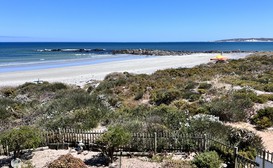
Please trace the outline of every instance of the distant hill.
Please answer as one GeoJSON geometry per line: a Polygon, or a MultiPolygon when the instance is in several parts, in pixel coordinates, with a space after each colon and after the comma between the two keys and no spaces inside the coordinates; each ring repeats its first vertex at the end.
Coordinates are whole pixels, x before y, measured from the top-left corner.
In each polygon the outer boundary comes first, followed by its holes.
{"type": "Polygon", "coordinates": [[[273,42],[273,38],[233,38],[235,39],[230,39],[218,40],[215,42],[273,42]]]}

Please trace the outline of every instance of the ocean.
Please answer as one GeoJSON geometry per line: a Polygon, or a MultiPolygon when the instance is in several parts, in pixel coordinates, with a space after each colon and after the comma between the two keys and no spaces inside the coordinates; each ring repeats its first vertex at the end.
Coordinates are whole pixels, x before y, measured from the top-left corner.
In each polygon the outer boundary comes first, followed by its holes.
{"type": "Polygon", "coordinates": [[[195,52],[214,51],[247,51],[251,52],[258,51],[273,51],[273,42],[171,42],[149,43],[117,43],[73,42],[26,42],[24,43],[0,42],[0,72],[8,72],[52,68],[83,65],[96,64],[104,62],[111,62],[123,60],[140,59],[144,59],[152,56],[140,56],[124,54],[112,55],[111,50],[128,49],[155,49],[162,50],[185,51],[195,52]],[[90,52],[77,52],[78,49],[84,49],[90,52]],[[63,51],[55,51],[47,52],[53,49],[57,50],[60,49],[63,51]],[[97,51],[90,51],[93,49],[104,49],[97,51]]]}

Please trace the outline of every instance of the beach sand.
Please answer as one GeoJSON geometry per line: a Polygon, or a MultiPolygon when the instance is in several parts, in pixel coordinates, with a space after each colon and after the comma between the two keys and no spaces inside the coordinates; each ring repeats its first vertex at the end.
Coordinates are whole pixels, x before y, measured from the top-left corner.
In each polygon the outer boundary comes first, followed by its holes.
{"type": "MultiPolygon", "coordinates": [[[[149,57],[141,59],[128,60],[103,63],[89,65],[79,66],[73,66],[58,68],[45,69],[24,71],[8,72],[0,73],[0,87],[9,86],[17,86],[25,83],[26,82],[33,82],[38,80],[52,82],[62,82],[68,84],[74,84],[79,86],[83,86],[91,80],[103,80],[106,75],[113,72],[126,72],[139,74],[143,73],[150,74],[157,70],[171,68],[185,67],[189,68],[197,65],[210,62],[210,58],[214,57],[218,54],[214,53],[207,54],[205,53],[197,53],[195,54],[186,55],[180,56],[165,56],[149,57]]],[[[232,53],[223,55],[231,59],[236,59],[243,58],[251,53],[232,53]]]]}

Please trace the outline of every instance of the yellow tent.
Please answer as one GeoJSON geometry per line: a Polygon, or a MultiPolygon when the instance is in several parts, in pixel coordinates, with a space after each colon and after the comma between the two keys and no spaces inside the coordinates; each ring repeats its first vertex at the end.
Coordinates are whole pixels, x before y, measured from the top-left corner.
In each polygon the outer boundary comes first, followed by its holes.
{"type": "Polygon", "coordinates": [[[213,60],[220,61],[218,60],[222,61],[226,61],[228,58],[221,55],[219,55],[215,56],[216,57],[209,59],[211,60],[213,60]]]}

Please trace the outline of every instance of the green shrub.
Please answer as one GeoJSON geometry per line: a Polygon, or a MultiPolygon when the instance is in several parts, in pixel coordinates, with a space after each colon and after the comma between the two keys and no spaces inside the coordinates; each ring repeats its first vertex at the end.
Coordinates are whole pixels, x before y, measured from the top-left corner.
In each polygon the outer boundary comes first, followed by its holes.
{"type": "Polygon", "coordinates": [[[227,164],[227,167],[231,167],[234,166],[234,161],[233,157],[234,153],[234,149],[230,148],[227,148],[223,147],[223,145],[219,143],[215,143],[211,146],[210,146],[209,150],[212,151],[216,151],[217,153],[223,161],[223,162],[227,164]]]}
{"type": "Polygon", "coordinates": [[[28,93],[32,95],[38,94],[36,95],[38,95],[42,93],[49,92],[55,92],[59,90],[64,90],[68,89],[68,86],[62,83],[57,82],[55,83],[44,82],[42,83],[37,83],[39,84],[33,83],[26,83],[22,85],[21,84],[18,88],[19,93],[24,94],[28,93]]]}
{"type": "Polygon", "coordinates": [[[218,154],[214,151],[209,151],[211,152],[207,152],[201,153],[202,154],[196,156],[192,162],[193,164],[197,166],[197,168],[219,168],[221,164],[222,163],[218,154]]]}
{"type": "Polygon", "coordinates": [[[261,98],[266,100],[267,101],[273,101],[273,94],[262,94],[258,96],[261,97],[261,98]]]}
{"type": "Polygon", "coordinates": [[[264,94],[260,94],[262,95],[257,95],[257,101],[255,102],[255,101],[253,102],[257,103],[263,104],[269,101],[270,97],[270,95],[264,94]]]}
{"type": "Polygon", "coordinates": [[[168,160],[163,164],[162,168],[191,168],[193,167],[189,161],[179,160],[168,160]]]}
{"type": "Polygon", "coordinates": [[[152,98],[152,101],[156,103],[156,105],[165,104],[169,104],[174,100],[178,98],[179,98],[180,94],[180,91],[175,89],[171,89],[167,90],[165,89],[161,89],[156,91],[152,94],[151,100],[152,98]]]}
{"type": "Polygon", "coordinates": [[[9,119],[10,117],[19,118],[21,117],[20,113],[17,113],[17,111],[19,111],[24,108],[24,105],[19,102],[13,100],[9,98],[0,98],[0,120],[4,121],[5,120],[9,119]]]}
{"type": "Polygon", "coordinates": [[[194,89],[194,88],[198,86],[198,83],[193,81],[188,81],[188,83],[186,83],[185,89],[188,90],[194,89]]]}
{"type": "Polygon", "coordinates": [[[264,129],[272,126],[273,125],[273,121],[268,118],[268,117],[265,116],[256,121],[257,128],[260,129],[264,129]]]}
{"type": "Polygon", "coordinates": [[[111,73],[107,75],[106,75],[105,79],[101,82],[100,83],[96,89],[98,91],[103,91],[105,93],[111,93],[113,88],[123,85],[125,85],[127,81],[127,76],[125,74],[121,73],[113,72],[115,73],[111,73]]]}
{"type": "Polygon", "coordinates": [[[97,126],[99,122],[103,121],[104,118],[106,113],[106,110],[102,108],[96,108],[96,106],[92,106],[88,107],[77,109],[67,112],[62,112],[58,114],[52,114],[50,120],[48,120],[48,117],[43,118],[42,122],[42,126],[46,127],[48,129],[69,128],[78,129],[89,129],[93,128],[97,126]]]}
{"type": "MultiPolygon", "coordinates": [[[[176,107],[164,105],[161,105],[157,107],[150,110],[146,118],[147,124],[150,126],[156,124],[161,125],[161,128],[167,128],[171,130],[177,130],[181,128],[181,123],[184,123],[185,121],[185,112],[178,110],[176,107]]],[[[160,131],[155,129],[156,130],[148,130],[151,131],[160,131]]]]}
{"type": "Polygon", "coordinates": [[[51,113],[56,111],[56,112],[60,113],[65,111],[66,112],[71,110],[74,109],[82,108],[88,106],[92,106],[94,100],[91,95],[86,92],[82,90],[71,90],[69,91],[59,92],[53,100],[51,100],[45,108],[46,112],[47,112],[51,113]]]}
{"type": "Polygon", "coordinates": [[[142,91],[140,91],[136,93],[134,99],[135,100],[140,100],[143,96],[144,92],[142,91]]]}
{"type": "Polygon", "coordinates": [[[203,89],[199,89],[197,90],[199,94],[204,94],[208,91],[204,89],[203,89]]]}
{"type": "Polygon", "coordinates": [[[105,154],[109,157],[111,164],[113,161],[113,154],[117,149],[117,148],[130,142],[131,136],[131,134],[121,126],[115,126],[109,128],[108,131],[101,136],[98,141],[99,143],[100,144],[104,146],[102,150],[103,150],[104,154],[105,154]]]}
{"type": "Polygon", "coordinates": [[[213,86],[211,84],[207,83],[200,83],[198,89],[205,89],[206,90],[211,88],[213,86]]]}
{"type": "Polygon", "coordinates": [[[248,114],[247,116],[246,110],[252,107],[253,106],[253,102],[250,97],[246,96],[249,95],[241,92],[243,91],[239,91],[229,94],[225,95],[220,98],[214,99],[209,105],[209,113],[216,116],[219,116],[221,121],[230,121],[235,122],[240,121],[244,121],[248,119],[248,114]]]}
{"type": "Polygon", "coordinates": [[[1,88],[0,92],[6,97],[8,97],[14,94],[16,89],[12,87],[3,87],[5,88],[1,88]]]}
{"type": "Polygon", "coordinates": [[[273,92],[273,83],[269,83],[271,84],[267,84],[264,88],[265,91],[268,92],[273,92]]]}
{"type": "Polygon", "coordinates": [[[247,99],[249,98],[252,102],[257,103],[263,104],[263,103],[267,102],[267,98],[263,96],[258,96],[257,94],[250,90],[242,89],[240,90],[239,90],[234,93],[234,97],[236,98],[243,99],[247,99]]]}
{"type": "Polygon", "coordinates": [[[28,149],[38,147],[38,146],[41,142],[40,131],[35,128],[27,126],[23,126],[19,128],[14,128],[3,133],[0,137],[1,142],[7,143],[5,144],[9,146],[9,149],[13,151],[16,158],[20,157],[20,154],[23,149],[28,149]]]}
{"type": "MultiPolygon", "coordinates": [[[[259,150],[263,149],[263,143],[261,137],[257,136],[256,134],[251,131],[244,129],[231,128],[228,135],[228,141],[232,146],[236,146],[240,149],[239,150],[245,151],[249,151],[251,146],[257,150],[259,150]]],[[[250,150],[253,151],[253,149],[250,150]]],[[[256,156],[251,156],[254,157],[256,156]]]]}
{"type": "Polygon", "coordinates": [[[190,100],[188,101],[193,102],[199,99],[201,95],[200,93],[192,91],[184,91],[186,92],[182,93],[182,97],[185,99],[190,100]]]}
{"type": "Polygon", "coordinates": [[[75,90],[64,90],[57,93],[54,98],[53,98],[43,106],[39,108],[39,113],[46,114],[41,117],[40,125],[48,129],[65,128],[69,128],[73,127],[83,129],[89,129],[97,125],[98,122],[103,121],[107,111],[109,111],[108,107],[103,103],[104,99],[94,94],[91,95],[85,91],[81,89],[77,89],[75,90]]]}
{"type": "Polygon", "coordinates": [[[118,103],[119,101],[120,103],[120,98],[119,97],[115,95],[112,95],[108,97],[108,102],[112,107],[116,107],[118,103]]]}
{"type": "Polygon", "coordinates": [[[273,126],[273,109],[272,107],[268,107],[268,108],[258,110],[256,115],[254,115],[251,121],[252,121],[252,123],[256,125],[258,129],[263,129],[273,126]]]}
{"type": "Polygon", "coordinates": [[[199,114],[192,116],[189,121],[189,124],[188,129],[189,133],[195,133],[204,135],[205,134],[210,135],[216,138],[222,139],[226,139],[226,135],[228,134],[229,128],[230,127],[225,126],[220,120],[219,122],[219,117],[217,117],[210,115],[202,114],[199,114]]]}
{"type": "Polygon", "coordinates": [[[257,155],[257,149],[255,149],[255,147],[248,146],[250,147],[247,148],[243,151],[239,151],[239,153],[240,155],[245,157],[251,160],[255,160],[255,159],[257,155]]]}
{"type": "Polygon", "coordinates": [[[57,82],[55,83],[51,83],[43,85],[41,85],[41,90],[46,91],[56,92],[56,91],[64,89],[64,90],[68,88],[68,86],[63,83],[57,82]]]}

